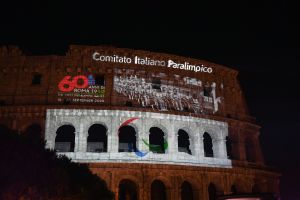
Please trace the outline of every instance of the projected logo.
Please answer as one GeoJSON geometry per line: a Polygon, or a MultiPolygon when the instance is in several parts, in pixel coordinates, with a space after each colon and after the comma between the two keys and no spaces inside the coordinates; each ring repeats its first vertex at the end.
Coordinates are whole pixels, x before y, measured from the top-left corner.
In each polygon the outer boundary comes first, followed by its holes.
{"type": "Polygon", "coordinates": [[[73,77],[68,75],[63,78],[58,84],[58,101],[64,101],[64,103],[69,102],[67,103],[74,102],[79,102],[96,103],[100,103],[104,102],[105,89],[104,82],[100,84],[96,83],[96,81],[93,75],[87,75],[89,76],[81,75],[73,76],[73,77]]]}
{"type": "MultiPolygon", "coordinates": [[[[128,143],[128,151],[130,152],[134,151],[135,153],[138,157],[142,157],[146,156],[149,152],[143,152],[139,150],[136,148],[134,149],[132,144],[130,143],[128,143]]],[[[147,146],[148,146],[150,151],[155,152],[157,152],[161,150],[159,146],[158,145],[148,144],[150,143],[146,141],[148,140],[142,138],[143,143],[147,146]]],[[[130,118],[121,124],[118,130],[123,127],[129,125],[135,121],[139,119],[140,118],[130,118]]],[[[164,143],[163,147],[164,151],[168,148],[168,144],[166,139],[164,139],[164,143]]],[[[118,131],[118,135],[120,134],[118,131]]]]}

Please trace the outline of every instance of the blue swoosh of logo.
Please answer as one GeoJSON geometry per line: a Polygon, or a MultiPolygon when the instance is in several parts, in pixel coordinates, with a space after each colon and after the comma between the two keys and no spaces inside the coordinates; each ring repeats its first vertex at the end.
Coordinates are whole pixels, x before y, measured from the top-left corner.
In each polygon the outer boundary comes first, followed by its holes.
{"type": "Polygon", "coordinates": [[[137,151],[135,153],[137,156],[142,157],[146,156],[148,153],[149,152],[142,153],[144,152],[142,152],[137,149],[137,151]]]}
{"type": "MultiPolygon", "coordinates": [[[[143,157],[147,155],[148,153],[149,152],[145,152],[145,153],[141,151],[140,151],[136,148],[135,154],[140,157],[143,157]]],[[[133,147],[129,142],[128,147],[129,151],[132,151],[133,149],[133,147]]]]}

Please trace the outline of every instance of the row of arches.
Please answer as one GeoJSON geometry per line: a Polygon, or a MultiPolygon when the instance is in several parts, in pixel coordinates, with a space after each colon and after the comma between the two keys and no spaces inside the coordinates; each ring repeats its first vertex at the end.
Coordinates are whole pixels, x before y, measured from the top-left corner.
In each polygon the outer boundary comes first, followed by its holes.
{"type": "MultiPolygon", "coordinates": [[[[139,190],[138,185],[133,181],[129,179],[124,179],[120,181],[118,191],[118,200],[138,200],[139,194],[139,190]]],[[[167,191],[168,189],[162,180],[156,179],[151,183],[150,192],[150,200],[165,200],[170,199],[169,195],[170,195],[167,191]]],[[[193,187],[191,183],[187,181],[183,181],[179,188],[179,192],[180,198],[178,199],[185,200],[190,200],[199,199],[201,195],[200,195],[198,190],[193,187]]],[[[207,188],[208,200],[216,200],[220,196],[224,195],[224,192],[213,183],[210,183],[207,188]]],[[[245,191],[239,190],[240,188],[235,185],[231,185],[231,195],[236,195],[246,193],[245,191]]],[[[262,192],[257,184],[253,184],[251,194],[258,194],[262,192]]]]}
{"type": "MultiPolygon", "coordinates": [[[[107,128],[102,124],[92,124],[88,130],[87,145],[87,152],[107,152],[107,128]]],[[[70,125],[63,125],[58,128],[56,132],[55,145],[55,149],[60,152],[73,152],[75,145],[75,130],[74,126],[70,125]]],[[[137,134],[135,128],[129,125],[123,126],[118,130],[119,143],[118,150],[120,152],[135,152],[137,149],[137,134]]],[[[155,153],[166,153],[165,149],[166,135],[162,129],[158,127],[151,127],[149,130],[149,150],[155,153]]],[[[191,141],[188,133],[184,129],[179,129],[178,134],[178,152],[183,152],[191,155],[193,154],[191,141]]],[[[213,145],[213,140],[209,133],[205,132],[203,135],[203,139],[204,157],[214,157],[213,145]]],[[[251,140],[246,139],[245,145],[245,151],[247,160],[251,162],[255,162],[254,144],[251,140]]],[[[226,140],[226,147],[228,158],[233,159],[232,152],[232,143],[231,139],[227,135],[226,140]]]]}
{"type": "MultiPolygon", "coordinates": [[[[119,184],[118,199],[121,200],[138,200],[139,195],[138,192],[138,188],[137,184],[133,181],[129,179],[122,179],[119,184]]],[[[163,181],[156,179],[151,183],[150,194],[150,199],[153,200],[166,200],[168,199],[167,188],[163,181]]],[[[196,199],[193,190],[192,186],[189,182],[185,181],[181,184],[180,188],[180,192],[181,200],[191,200],[196,199]]]]}
{"type": "MultiPolygon", "coordinates": [[[[89,129],[88,133],[87,144],[87,152],[107,152],[107,129],[104,125],[100,124],[93,124],[89,129]]],[[[75,128],[71,125],[63,125],[58,128],[56,132],[55,145],[55,149],[61,152],[73,152],[75,147],[75,128]]],[[[120,152],[125,151],[136,151],[136,134],[135,129],[131,126],[120,127],[119,141],[123,144],[123,148],[118,149],[120,152]],[[131,143],[133,145],[128,148],[128,143],[131,143]]],[[[160,128],[154,127],[150,131],[151,139],[150,143],[154,145],[150,147],[159,147],[157,148],[151,148],[158,153],[165,153],[163,146],[163,139],[158,139],[165,136],[164,132],[160,128]],[[160,135],[158,138],[152,137],[152,133],[154,135],[160,135]]],[[[184,130],[180,129],[178,132],[178,151],[187,153],[192,155],[192,147],[188,133],[184,130]]],[[[22,133],[34,139],[42,139],[43,131],[41,126],[37,123],[29,124],[22,133]]],[[[246,137],[245,142],[245,156],[247,161],[251,162],[255,162],[256,159],[254,150],[255,148],[254,141],[246,137]]],[[[214,157],[212,137],[208,133],[204,133],[203,138],[204,149],[204,153],[206,157],[214,157]]],[[[230,137],[226,136],[226,146],[227,154],[229,159],[238,159],[238,156],[233,156],[233,143],[230,137]]],[[[0,127],[0,132],[8,132],[9,128],[2,124],[0,127]]]]}
{"type": "MultiPolygon", "coordinates": [[[[107,129],[104,125],[100,124],[94,124],[88,129],[87,146],[87,152],[107,152],[107,129]]],[[[75,145],[75,130],[74,126],[70,125],[63,125],[58,128],[56,132],[55,143],[55,149],[60,152],[73,152],[75,145]]],[[[118,152],[133,152],[137,150],[137,134],[133,126],[128,125],[126,126],[122,126],[118,131],[119,143],[118,152]]],[[[155,153],[159,153],[163,154],[166,153],[166,136],[163,130],[157,127],[151,127],[149,130],[149,150],[155,153]]],[[[179,128],[178,135],[178,152],[183,152],[192,155],[192,152],[190,138],[188,134],[185,130],[179,128]]],[[[206,131],[203,136],[204,153],[206,157],[214,157],[213,148],[213,143],[211,137],[206,131]]]]}

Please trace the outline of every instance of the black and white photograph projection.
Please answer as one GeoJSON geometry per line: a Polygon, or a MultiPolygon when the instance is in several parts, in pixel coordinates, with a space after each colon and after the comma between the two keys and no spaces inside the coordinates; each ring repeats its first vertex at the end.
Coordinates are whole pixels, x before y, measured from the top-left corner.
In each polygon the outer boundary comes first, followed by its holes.
{"type": "Polygon", "coordinates": [[[179,111],[192,112],[196,114],[205,113],[214,113],[218,111],[218,104],[221,103],[221,97],[216,97],[216,87],[223,89],[223,85],[221,83],[218,87],[215,82],[204,82],[195,78],[187,77],[175,74],[158,73],[156,74],[148,71],[125,69],[119,69],[115,69],[114,84],[114,90],[117,94],[119,102],[125,102],[129,105],[133,106],[137,104],[140,106],[159,111],[173,111],[171,110],[179,111]]]}

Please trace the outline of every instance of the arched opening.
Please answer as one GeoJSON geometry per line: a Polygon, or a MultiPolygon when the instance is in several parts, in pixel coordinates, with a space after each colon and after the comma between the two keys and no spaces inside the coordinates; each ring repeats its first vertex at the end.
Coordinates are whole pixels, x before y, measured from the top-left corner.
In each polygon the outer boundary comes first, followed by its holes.
{"type": "Polygon", "coordinates": [[[216,200],[217,198],[217,191],[216,186],[212,183],[210,183],[208,187],[208,190],[209,200],[216,200]]]}
{"type": "Polygon", "coordinates": [[[184,181],[181,186],[181,200],[193,200],[194,198],[193,190],[191,184],[186,181],[184,181]]]}
{"type": "Polygon", "coordinates": [[[245,146],[246,156],[246,160],[249,162],[255,162],[255,150],[253,141],[249,138],[248,137],[245,141],[245,146]]]}
{"type": "Polygon", "coordinates": [[[119,152],[136,152],[136,133],[135,129],[131,126],[127,126],[129,125],[125,126],[122,126],[119,130],[119,152]]]}
{"type": "Polygon", "coordinates": [[[190,148],[190,143],[189,136],[187,132],[181,129],[178,132],[178,150],[179,152],[183,152],[187,153],[191,155],[192,154],[190,148]]]}
{"type": "Polygon", "coordinates": [[[204,156],[207,157],[212,157],[214,156],[213,151],[213,145],[211,136],[206,132],[205,132],[203,136],[204,150],[204,156]]]}
{"type": "Polygon", "coordinates": [[[42,74],[36,73],[35,72],[32,76],[32,79],[31,84],[34,85],[40,85],[42,81],[42,74]]]}
{"type": "Polygon", "coordinates": [[[123,179],[125,180],[120,181],[119,186],[119,200],[137,200],[138,198],[137,185],[132,181],[127,179],[123,179]]]}
{"type": "Polygon", "coordinates": [[[71,125],[64,125],[60,127],[59,127],[56,132],[55,145],[55,150],[59,152],[74,152],[75,142],[75,128],[71,125]]]}
{"type": "Polygon", "coordinates": [[[166,145],[167,145],[165,140],[164,137],[165,136],[163,131],[159,128],[157,127],[153,127],[148,131],[150,132],[149,137],[149,150],[153,152],[154,153],[165,153],[166,145]]]}
{"type": "Polygon", "coordinates": [[[154,180],[151,185],[151,200],[165,200],[167,199],[166,188],[163,182],[159,180],[154,180]]]}
{"type": "Polygon", "coordinates": [[[252,192],[253,194],[257,194],[261,193],[261,190],[258,184],[254,184],[252,187],[252,192]]]}
{"type": "Polygon", "coordinates": [[[233,194],[237,194],[237,190],[235,185],[232,185],[231,188],[231,193],[233,194]]]}
{"type": "Polygon", "coordinates": [[[32,141],[40,142],[42,139],[42,129],[40,125],[36,123],[35,123],[33,124],[32,124],[25,129],[24,134],[26,137],[32,141]]]}
{"type": "Polygon", "coordinates": [[[95,77],[95,85],[104,86],[105,86],[105,78],[103,74],[97,74],[95,77]]]}
{"type": "Polygon", "coordinates": [[[227,156],[230,160],[231,159],[233,158],[232,153],[232,141],[230,137],[226,136],[226,144],[227,156]]]}
{"type": "Polygon", "coordinates": [[[88,132],[87,143],[87,152],[107,152],[107,131],[106,127],[100,124],[94,124],[89,128],[88,132]]]}

